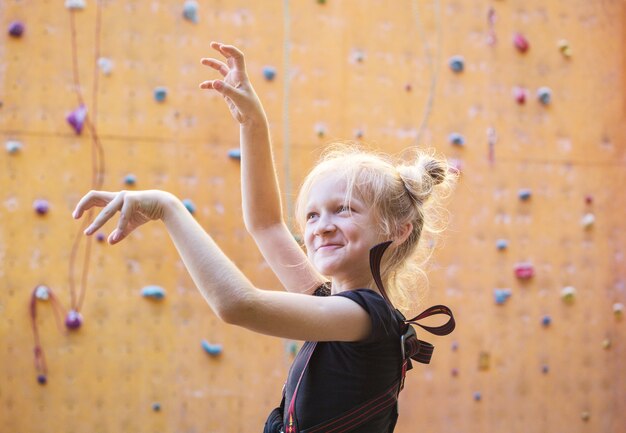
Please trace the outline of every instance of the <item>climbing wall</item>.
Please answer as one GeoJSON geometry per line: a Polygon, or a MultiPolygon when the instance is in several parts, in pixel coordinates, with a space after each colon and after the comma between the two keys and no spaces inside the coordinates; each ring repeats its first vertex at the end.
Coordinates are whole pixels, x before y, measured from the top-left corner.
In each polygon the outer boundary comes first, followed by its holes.
{"type": "Polygon", "coordinates": [[[185,1],[109,0],[5,0],[0,3],[0,121],[0,351],[0,432],[259,432],[268,411],[279,402],[281,387],[299,342],[270,338],[222,324],[202,300],[161,223],[146,225],[116,247],[103,241],[113,224],[94,237],[81,236],[89,218],[74,221],[69,213],[88,189],[164,189],[177,195],[234,262],[261,288],[280,288],[243,227],[239,195],[238,128],[220,97],[197,89],[198,82],[217,76],[199,64],[212,39],[236,44],[246,52],[249,73],[270,120],[286,211],[292,211],[297,185],[325,144],[337,139],[357,140],[395,154],[416,145],[434,147],[453,161],[463,175],[450,204],[450,226],[431,263],[429,304],[448,304],[456,314],[458,327],[450,337],[423,337],[437,346],[431,366],[416,365],[401,396],[398,432],[626,432],[625,325],[622,314],[626,296],[625,232],[626,182],[626,2],[621,0],[571,1],[352,0],[185,1]]]}

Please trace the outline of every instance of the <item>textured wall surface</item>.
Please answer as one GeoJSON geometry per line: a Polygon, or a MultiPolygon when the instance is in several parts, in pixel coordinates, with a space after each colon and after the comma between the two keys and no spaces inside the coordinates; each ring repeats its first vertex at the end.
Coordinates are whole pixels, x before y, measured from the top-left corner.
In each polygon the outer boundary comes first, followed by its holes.
{"type": "Polygon", "coordinates": [[[451,217],[447,236],[432,258],[428,304],[447,304],[456,312],[457,330],[449,337],[420,336],[436,346],[432,364],[412,369],[401,397],[398,432],[626,432],[625,321],[613,311],[626,302],[625,223],[626,193],[626,2],[619,0],[578,1],[342,0],[202,0],[195,23],[183,17],[184,1],[87,0],[85,9],[69,11],[60,0],[2,0],[0,8],[0,126],[0,366],[0,432],[259,432],[267,412],[278,403],[295,342],[261,336],[219,322],[196,290],[162,224],[146,225],[117,247],[80,236],[86,220],[74,221],[69,213],[88,189],[164,189],[196,204],[195,216],[235,263],[260,287],[279,289],[279,285],[245,231],[241,217],[238,162],[228,157],[228,151],[238,147],[238,129],[220,96],[198,90],[197,84],[216,75],[199,65],[212,39],[236,44],[246,52],[249,73],[270,119],[285,207],[290,211],[298,184],[325,144],[337,139],[356,139],[395,154],[412,146],[433,146],[460,165],[463,175],[449,206],[451,217]],[[37,330],[47,366],[47,384],[38,384],[34,358],[35,339],[29,307],[35,286],[48,286],[61,313],[78,308],[85,323],[73,332],[55,320],[55,302],[35,299],[37,330]],[[65,119],[82,101],[89,112],[82,134],[76,134],[65,119]],[[168,292],[162,301],[146,300],[139,292],[147,285],[159,285],[168,292]],[[515,265],[529,261],[535,273],[529,281],[516,278],[515,265]],[[201,341],[223,345],[223,354],[212,357],[202,350],[201,341]],[[463,56],[464,70],[455,74],[448,65],[452,56],[463,56]],[[512,44],[518,31],[530,42],[524,54],[512,44]],[[539,103],[536,94],[542,86],[551,89],[550,105],[539,103]],[[47,200],[49,211],[41,216],[32,208],[35,200],[47,200]],[[494,301],[494,290],[509,290],[510,296],[502,305],[494,301]],[[161,86],[168,90],[164,102],[155,101],[154,90],[161,86]],[[517,87],[528,90],[524,105],[515,100],[517,87]],[[564,302],[562,290],[575,288],[574,302],[564,302]],[[113,62],[109,75],[98,66],[99,58],[113,62]],[[262,72],[268,66],[276,69],[276,77],[268,82],[262,72]],[[461,134],[464,145],[450,143],[451,133],[461,134]],[[137,177],[134,187],[124,183],[129,173],[137,177]],[[532,193],[528,200],[518,198],[524,188],[532,193]],[[498,239],[508,241],[507,249],[497,249],[498,239]]]}

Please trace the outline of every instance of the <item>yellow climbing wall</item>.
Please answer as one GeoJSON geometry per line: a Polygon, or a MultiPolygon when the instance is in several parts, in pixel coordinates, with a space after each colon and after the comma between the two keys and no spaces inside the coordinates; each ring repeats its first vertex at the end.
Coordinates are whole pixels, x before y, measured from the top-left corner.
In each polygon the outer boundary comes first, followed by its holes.
{"type": "Polygon", "coordinates": [[[246,52],[249,72],[270,118],[280,178],[291,208],[297,185],[324,144],[336,139],[357,139],[394,153],[416,144],[434,147],[460,164],[463,175],[450,205],[451,223],[444,242],[432,260],[429,304],[448,304],[456,314],[458,329],[449,337],[422,337],[436,345],[432,366],[416,365],[401,396],[398,432],[625,432],[626,424],[625,325],[613,311],[626,301],[624,208],[626,176],[626,2],[619,0],[586,1],[336,0],[201,1],[195,23],[183,17],[184,1],[86,0],[86,8],[70,12],[61,1],[5,0],[0,3],[0,137],[3,143],[0,165],[0,432],[259,432],[268,411],[280,401],[280,389],[291,361],[293,342],[261,336],[219,322],[197,292],[162,224],[146,225],[117,247],[79,237],[86,220],[74,221],[69,214],[80,197],[101,180],[103,189],[164,189],[196,204],[195,216],[229,256],[259,287],[278,288],[278,284],[245,231],[241,218],[237,164],[227,153],[238,146],[238,129],[220,97],[197,89],[198,82],[217,76],[198,64],[212,39],[236,44],[246,52]],[[36,300],[38,329],[48,368],[47,385],[38,385],[33,353],[34,337],[29,314],[30,295],[38,284],[48,286],[66,311],[83,291],[83,327],[70,333],[55,319],[52,301],[36,300]],[[64,119],[83,98],[90,122],[78,136],[64,119]],[[162,301],[142,299],[141,288],[157,284],[168,292],[162,301]],[[517,280],[513,267],[529,261],[536,271],[530,280],[517,280]],[[223,354],[213,357],[202,351],[201,341],[223,345],[223,354]],[[526,37],[531,47],[523,54],[512,43],[517,31],[526,37]],[[535,94],[543,86],[551,89],[551,104],[542,105],[535,94]],[[463,56],[464,70],[455,74],[448,64],[452,56],[463,56]],[[494,301],[494,289],[509,289],[510,297],[501,306],[494,301]],[[50,208],[44,216],[33,211],[34,200],[47,200],[50,208]],[[8,35],[17,20],[25,24],[21,38],[8,35]],[[96,65],[100,57],[113,62],[109,76],[96,65]],[[159,85],[168,89],[165,101],[156,102],[153,93],[159,85]],[[526,103],[516,103],[515,87],[527,88],[526,103]],[[565,303],[561,290],[574,287],[574,302],[565,303]],[[263,79],[266,65],[277,70],[273,82],[263,79]],[[450,144],[450,133],[462,134],[464,146],[450,144]],[[595,217],[591,227],[580,225],[586,213],[595,217]],[[130,173],[137,177],[134,187],[123,183],[130,173]],[[527,201],[517,197],[524,188],[532,193],[527,201]],[[509,242],[506,250],[495,247],[499,238],[509,242]]]}

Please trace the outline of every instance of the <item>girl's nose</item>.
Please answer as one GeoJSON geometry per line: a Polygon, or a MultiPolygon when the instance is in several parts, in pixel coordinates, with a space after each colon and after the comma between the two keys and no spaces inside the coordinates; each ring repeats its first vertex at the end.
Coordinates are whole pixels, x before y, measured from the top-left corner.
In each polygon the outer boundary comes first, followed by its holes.
{"type": "Polygon", "coordinates": [[[337,229],[331,217],[327,214],[322,214],[318,220],[314,231],[314,235],[319,235],[329,233],[337,229]]]}

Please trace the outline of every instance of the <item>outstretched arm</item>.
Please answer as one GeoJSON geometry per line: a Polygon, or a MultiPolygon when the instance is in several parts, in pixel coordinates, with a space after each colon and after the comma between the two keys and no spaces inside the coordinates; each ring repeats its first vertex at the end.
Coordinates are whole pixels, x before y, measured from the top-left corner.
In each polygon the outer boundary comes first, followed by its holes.
{"type": "Polygon", "coordinates": [[[202,228],[177,197],[164,191],[153,190],[149,191],[125,191],[117,192],[91,191],[80,200],[73,214],[74,218],[80,218],[86,210],[96,206],[104,208],[87,229],[85,234],[92,235],[119,211],[121,213],[117,228],[110,235],[109,242],[114,245],[126,238],[134,229],[151,220],[162,220],[196,286],[216,314],[226,322],[247,328],[256,332],[292,339],[316,341],[355,341],[365,338],[371,330],[371,322],[367,312],[356,303],[344,297],[317,297],[300,294],[261,290],[254,287],[241,271],[228,259],[212,239],[202,228]]]}
{"type": "Polygon", "coordinates": [[[243,53],[235,47],[214,42],[210,46],[226,58],[226,63],[218,59],[208,58],[202,59],[202,63],[218,71],[224,80],[211,80],[201,83],[200,87],[204,89],[212,89],[221,93],[228,105],[232,115],[240,124],[242,202],[244,222],[248,231],[253,237],[265,259],[286,289],[295,292],[311,292],[325,280],[311,265],[287,227],[283,217],[279,186],[272,153],[270,132],[265,112],[260,101],[253,88],[247,75],[243,53]]]}

